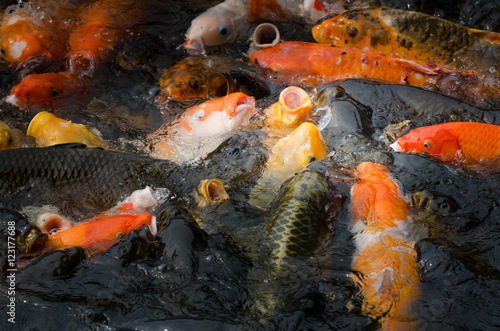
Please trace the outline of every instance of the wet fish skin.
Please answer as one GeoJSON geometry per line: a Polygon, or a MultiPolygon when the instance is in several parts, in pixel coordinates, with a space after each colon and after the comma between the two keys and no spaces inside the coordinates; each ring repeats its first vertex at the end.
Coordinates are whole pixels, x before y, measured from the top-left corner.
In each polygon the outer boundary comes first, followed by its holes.
{"type": "Polygon", "coordinates": [[[388,55],[392,53],[407,59],[423,61],[452,69],[489,71],[493,67],[498,74],[498,64],[500,57],[500,34],[491,32],[471,29],[437,17],[414,11],[382,7],[370,9],[351,10],[329,19],[314,27],[312,31],[314,39],[320,43],[334,44],[338,46],[352,46],[360,48],[370,47],[388,55]]]}
{"type": "Polygon", "coordinates": [[[42,282],[48,278],[46,277],[61,277],[68,276],[82,261],[86,259],[88,255],[84,249],[80,247],[73,247],[63,250],[59,250],[45,254],[42,256],[32,261],[28,264],[17,271],[16,278],[20,286],[29,286],[30,282],[27,281],[35,282],[39,281],[42,282]]]}
{"type": "Polygon", "coordinates": [[[479,165],[485,165],[493,170],[499,169],[496,161],[500,154],[500,144],[497,143],[500,136],[500,125],[471,122],[450,122],[418,128],[413,130],[396,140],[391,146],[395,151],[417,153],[426,153],[444,162],[448,162],[467,167],[473,167],[479,165]]]}
{"type": "Polygon", "coordinates": [[[249,54],[250,61],[259,68],[260,72],[272,81],[286,84],[312,87],[335,81],[354,78],[389,83],[415,86],[439,92],[478,105],[485,105],[489,107],[500,104],[500,82],[492,75],[484,77],[480,73],[472,71],[451,70],[434,66],[421,61],[409,60],[392,55],[385,55],[372,49],[361,49],[353,47],[337,47],[333,45],[303,42],[293,42],[289,41],[249,54]]]}
{"type": "Polygon", "coordinates": [[[26,148],[10,150],[0,152],[0,191],[4,198],[24,196],[21,191],[46,187],[43,183],[55,190],[84,199],[90,200],[98,206],[107,210],[117,203],[121,195],[146,187],[146,182],[155,180],[161,182],[168,177],[171,170],[178,169],[175,165],[168,161],[159,161],[142,156],[105,150],[98,148],[85,148],[85,145],[77,144],[66,144],[43,148],[26,148]],[[26,187],[20,191],[19,187],[26,187]]]}
{"type": "Polygon", "coordinates": [[[267,221],[267,229],[266,240],[271,250],[270,265],[278,270],[287,263],[287,259],[291,257],[305,257],[311,255],[318,246],[322,230],[325,226],[326,210],[329,195],[333,189],[326,177],[317,171],[305,170],[290,179],[283,184],[278,195],[270,207],[267,221]]]}
{"type": "Polygon", "coordinates": [[[240,92],[256,97],[258,99],[266,97],[270,93],[268,88],[258,79],[258,75],[242,63],[238,63],[229,57],[217,56],[190,56],[185,58],[164,71],[158,83],[161,89],[161,94],[155,99],[159,103],[163,103],[169,100],[182,101],[188,101],[198,99],[204,99],[224,96],[231,93],[240,92]]]}

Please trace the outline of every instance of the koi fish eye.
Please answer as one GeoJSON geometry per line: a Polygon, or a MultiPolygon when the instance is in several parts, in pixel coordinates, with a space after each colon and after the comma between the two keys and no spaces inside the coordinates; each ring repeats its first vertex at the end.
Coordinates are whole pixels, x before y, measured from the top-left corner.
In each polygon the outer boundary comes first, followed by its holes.
{"type": "Polygon", "coordinates": [[[425,140],[423,146],[426,148],[430,148],[431,146],[431,141],[429,140],[425,140]]]}
{"type": "Polygon", "coordinates": [[[116,233],[115,237],[118,238],[119,238],[125,235],[124,232],[120,231],[116,233]]]}
{"type": "Polygon", "coordinates": [[[191,79],[190,77],[189,84],[192,89],[197,89],[198,87],[198,82],[193,76],[191,79]]]}
{"type": "Polygon", "coordinates": [[[221,25],[219,28],[219,32],[222,36],[226,35],[227,31],[227,27],[225,25],[221,25]]]}
{"type": "Polygon", "coordinates": [[[199,120],[199,119],[203,118],[204,114],[205,114],[204,111],[205,110],[200,109],[202,110],[198,110],[193,116],[193,117],[195,120],[199,120]]]}
{"type": "Polygon", "coordinates": [[[58,95],[59,94],[57,89],[56,88],[52,88],[52,96],[54,96],[54,97],[58,95]]]}
{"type": "Polygon", "coordinates": [[[347,25],[346,31],[349,36],[354,37],[356,36],[358,32],[357,28],[351,25],[349,25],[348,27],[347,25]]]}
{"type": "Polygon", "coordinates": [[[307,164],[309,164],[317,160],[316,159],[314,156],[309,156],[307,159],[307,164]]]}
{"type": "Polygon", "coordinates": [[[5,54],[5,52],[4,48],[1,48],[0,51],[2,54],[5,54]]]}

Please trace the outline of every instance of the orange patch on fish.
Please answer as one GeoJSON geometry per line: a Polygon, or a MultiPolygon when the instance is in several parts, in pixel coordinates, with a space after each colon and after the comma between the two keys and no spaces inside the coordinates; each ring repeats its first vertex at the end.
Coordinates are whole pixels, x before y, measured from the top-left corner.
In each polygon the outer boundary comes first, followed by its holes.
{"type": "Polygon", "coordinates": [[[432,156],[445,162],[451,162],[465,166],[471,166],[495,160],[500,154],[500,126],[490,124],[471,122],[451,122],[415,129],[398,139],[391,146],[394,150],[404,152],[421,153],[425,152],[432,156]]]}
{"type": "Polygon", "coordinates": [[[371,48],[386,55],[393,54],[411,60],[423,61],[452,69],[482,70],[487,71],[492,67],[497,67],[500,59],[500,46],[498,42],[500,34],[492,32],[469,29],[465,27],[431,15],[410,11],[383,7],[381,8],[350,10],[322,22],[312,29],[312,34],[317,43],[333,44],[339,47],[353,46],[362,49],[371,48]]]}
{"type": "Polygon", "coordinates": [[[74,74],[67,72],[54,73],[34,74],[24,77],[22,81],[11,90],[10,94],[6,99],[7,102],[22,108],[29,108],[33,106],[37,106],[45,108],[55,107],[63,100],[68,97],[83,92],[84,85],[80,79],[74,74]]]}
{"type": "Polygon", "coordinates": [[[455,97],[459,97],[478,104],[490,102],[500,102],[500,87],[498,81],[489,77],[485,78],[471,71],[453,71],[416,61],[412,61],[391,55],[386,56],[376,51],[349,47],[336,47],[332,45],[301,42],[283,42],[275,46],[249,54],[250,61],[265,74],[279,81],[290,85],[309,86],[316,86],[324,83],[351,78],[364,79],[389,83],[410,85],[438,91],[455,97]]]}
{"type": "Polygon", "coordinates": [[[90,222],[79,224],[67,230],[59,232],[49,236],[46,247],[52,250],[61,249],[76,246],[84,248],[88,248],[92,255],[98,254],[108,250],[111,246],[119,241],[119,237],[127,235],[133,230],[138,228],[143,225],[151,226],[152,222],[156,220],[148,213],[142,213],[138,215],[116,215],[90,222]]]}

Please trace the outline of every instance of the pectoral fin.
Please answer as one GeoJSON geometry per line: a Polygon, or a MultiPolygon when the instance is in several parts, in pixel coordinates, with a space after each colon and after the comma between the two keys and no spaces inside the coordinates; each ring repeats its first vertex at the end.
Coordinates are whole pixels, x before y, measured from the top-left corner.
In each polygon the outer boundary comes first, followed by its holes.
{"type": "Polygon", "coordinates": [[[409,60],[397,57],[394,57],[395,61],[401,65],[409,69],[426,74],[431,75],[437,75],[437,74],[441,69],[440,67],[434,66],[431,67],[422,65],[422,64],[409,60]]]}

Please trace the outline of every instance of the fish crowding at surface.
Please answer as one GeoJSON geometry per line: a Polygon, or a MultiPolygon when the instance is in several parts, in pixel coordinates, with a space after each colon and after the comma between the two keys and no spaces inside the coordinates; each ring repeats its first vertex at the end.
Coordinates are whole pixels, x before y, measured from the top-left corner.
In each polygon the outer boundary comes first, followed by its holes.
{"type": "Polygon", "coordinates": [[[376,51],[351,47],[336,47],[332,45],[303,42],[283,42],[275,46],[252,53],[249,56],[251,62],[270,78],[279,82],[302,86],[315,86],[333,81],[354,78],[359,78],[389,83],[410,85],[438,91],[451,96],[461,98],[476,104],[491,103],[500,103],[500,90],[499,81],[490,77],[485,78],[472,71],[454,71],[441,68],[421,62],[408,60],[392,55],[386,56],[376,51]]]}
{"type": "Polygon", "coordinates": [[[194,19],[186,33],[186,41],[182,46],[189,52],[195,54],[203,53],[206,47],[220,46],[233,43],[248,31],[250,23],[261,20],[276,21],[283,20],[289,18],[302,18],[310,24],[314,24],[320,19],[334,12],[340,12],[344,10],[335,5],[331,5],[318,0],[227,0],[209,9],[194,19]]]}
{"type": "Polygon", "coordinates": [[[450,69],[469,70],[479,70],[486,73],[491,71],[499,74],[500,48],[500,34],[493,32],[471,29],[437,17],[417,12],[382,7],[384,8],[350,10],[332,18],[326,20],[312,29],[312,35],[318,43],[332,44],[341,47],[353,46],[361,49],[370,48],[387,55],[394,54],[406,59],[427,62],[450,69]]]}
{"type": "MultiPolygon", "coordinates": [[[[227,95],[221,98],[209,100],[187,109],[178,120],[173,123],[166,123],[148,137],[152,146],[153,156],[163,158],[180,158],[183,160],[192,153],[194,145],[207,144],[211,146],[204,146],[204,150],[209,150],[205,154],[216,148],[220,141],[216,139],[217,145],[212,146],[207,139],[211,137],[220,137],[234,130],[248,125],[250,118],[254,115],[255,109],[255,99],[240,92],[236,92],[227,95]],[[181,144],[178,142],[183,139],[187,139],[188,144],[186,153],[180,153],[181,144]]],[[[192,155],[193,158],[202,157],[205,155],[192,155]]]]}
{"type": "Polygon", "coordinates": [[[499,157],[500,153],[500,126],[491,124],[471,122],[449,122],[415,129],[395,141],[391,146],[394,150],[399,152],[426,153],[442,161],[454,163],[461,166],[472,167],[479,165],[491,166],[491,169],[498,170],[500,167],[499,157]]]}
{"type": "Polygon", "coordinates": [[[420,293],[417,266],[417,254],[414,248],[414,243],[426,234],[422,231],[416,231],[402,192],[392,178],[389,170],[383,165],[367,162],[357,165],[356,172],[357,183],[351,189],[351,210],[353,217],[352,230],[357,250],[352,265],[353,270],[361,273],[363,277],[352,276],[359,284],[363,298],[362,311],[378,319],[384,329],[389,330],[407,330],[416,328],[416,322],[411,319],[411,312],[412,304],[420,293]]]}

